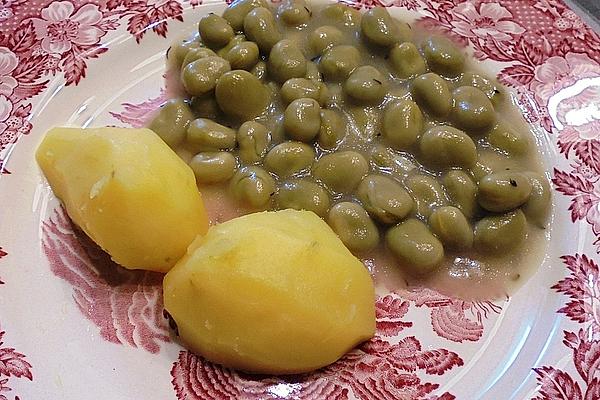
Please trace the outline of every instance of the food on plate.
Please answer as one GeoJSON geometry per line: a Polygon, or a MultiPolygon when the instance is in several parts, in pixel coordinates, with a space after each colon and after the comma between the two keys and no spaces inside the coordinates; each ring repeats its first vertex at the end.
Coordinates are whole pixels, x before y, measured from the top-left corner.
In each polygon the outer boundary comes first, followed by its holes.
{"type": "Polygon", "coordinates": [[[325,79],[332,81],[340,81],[347,78],[354,69],[360,65],[360,60],[361,58],[359,50],[355,47],[350,45],[339,45],[328,48],[321,57],[318,64],[319,70],[323,75],[325,79]]]}
{"type": "Polygon", "coordinates": [[[451,126],[440,125],[431,128],[424,132],[419,143],[421,155],[424,163],[439,169],[448,169],[453,167],[464,168],[466,169],[474,166],[477,160],[477,150],[474,141],[464,132],[451,126]]]}
{"type": "Polygon", "coordinates": [[[189,106],[181,99],[172,99],[163,105],[160,112],[152,121],[149,128],[162,138],[164,142],[172,148],[176,148],[185,140],[188,127],[191,121],[195,118],[193,113],[189,106]]]}
{"type": "Polygon", "coordinates": [[[218,151],[214,152],[210,151],[208,152],[202,152],[197,154],[190,160],[189,165],[193,171],[198,183],[215,183],[228,181],[235,174],[237,159],[230,153],[223,151],[218,151]]]}
{"type": "Polygon", "coordinates": [[[285,110],[284,115],[284,125],[285,133],[292,139],[307,142],[311,142],[318,134],[321,126],[320,113],[320,105],[316,100],[308,98],[301,98],[292,101],[285,110]]]}
{"type": "Polygon", "coordinates": [[[512,251],[520,245],[526,238],[527,233],[526,218],[523,212],[519,208],[518,210],[503,214],[496,214],[485,217],[478,221],[474,229],[474,245],[478,250],[494,253],[504,253],[512,251]]]}
{"type": "Polygon", "coordinates": [[[197,239],[189,248],[187,253],[164,278],[164,306],[176,323],[180,337],[187,347],[210,360],[232,368],[254,373],[279,374],[293,374],[311,371],[332,363],[358,344],[370,338],[375,330],[374,287],[367,269],[342,243],[328,225],[313,212],[289,210],[254,213],[211,227],[206,235],[197,239]]]}
{"type": "Polygon", "coordinates": [[[354,202],[340,202],[331,207],[327,217],[327,221],[331,227],[345,245],[351,250],[357,252],[361,252],[371,250],[378,244],[379,238],[379,234],[378,229],[365,210],[358,204],[354,202]]]}
{"type": "Polygon", "coordinates": [[[366,158],[360,153],[353,151],[339,151],[324,155],[316,161],[312,169],[312,175],[332,191],[340,193],[351,193],[359,184],[363,177],[367,175],[369,168],[366,158]]]}
{"type": "Polygon", "coordinates": [[[143,269],[166,272],[185,254],[186,249],[196,236],[204,234],[208,226],[207,215],[191,169],[150,129],[103,128],[91,129],[69,128],[53,128],[46,134],[36,153],[36,159],[56,196],[61,200],[74,223],[78,226],[119,264],[129,269],[143,269]]]}
{"type": "Polygon", "coordinates": [[[428,220],[432,231],[446,247],[453,249],[467,249],[472,247],[473,241],[473,231],[466,217],[458,208],[451,206],[442,206],[434,210],[431,214],[428,220]]]}
{"type": "Polygon", "coordinates": [[[414,205],[414,201],[407,191],[395,180],[385,176],[379,175],[369,175],[362,180],[356,191],[357,197],[372,217],[381,223],[386,224],[392,224],[401,220],[407,216],[413,209],[414,205]]]}
{"type": "Polygon", "coordinates": [[[542,228],[546,226],[548,219],[548,215],[550,211],[551,199],[551,189],[548,181],[543,175],[532,172],[526,172],[525,175],[530,181],[532,188],[529,198],[526,203],[522,207],[522,211],[531,222],[542,228]]]}
{"type": "Polygon", "coordinates": [[[291,40],[284,39],[277,42],[270,51],[267,63],[267,68],[271,77],[276,81],[283,83],[292,78],[300,78],[305,76],[307,61],[298,46],[291,40]]]}
{"type": "Polygon", "coordinates": [[[299,210],[307,210],[313,212],[321,217],[325,217],[330,207],[330,195],[323,187],[313,182],[303,179],[293,179],[282,184],[277,193],[275,199],[278,209],[284,209],[289,208],[299,210]]]}
{"type": "Polygon", "coordinates": [[[277,26],[277,23],[270,9],[266,7],[258,7],[249,12],[244,18],[243,26],[245,34],[249,40],[255,42],[258,46],[262,54],[268,55],[271,50],[281,39],[281,34],[277,26]]]}
{"type": "Polygon", "coordinates": [[[234,70],[225,73],[219,77],[214,92],[217,104],[222,111],[230,117],[240,119],[244,121],[250,120],[264,112],[270,101],[270,95],[269,91],[256,76],[244,70],[234,70]]]}
{"type": "Polygon", "coordinates": [[[436,118],[443,118],[447,117],[451,110],[453,105],[453,100],[448,83],[440,75],[430,72],[418,76],[413,80],[412,87],[412,93],[419,106],[436,118]]]}
{"type": "Polygon", "coordinates": [[[401,259],[415,274],[427,274],[437,267],[444,257],[444,247],[440,241],[429,229],[424,223],[414,218],[410,218],[397,225],[387,231],[386,236],[386,243],[394,255],[401,259]]]}
{"type": "Polygon", "coordinates": [[[230,191],[235,199],[257,210],[267,208],[272,196],[275,191],[275,182],[273,178],[267,171],[260,167],[256,166],[247,166],[239,169],[232,178],[230,184],[230,191]]]}
{"type": "Polygon", "coordinates": [[[292,175],[309,168],[313,164],[315,156],[315,151],[312,146],[301,142],[291,141],[286,141],[275,146],[267,153],[264,159],[264,165],[269,171],[278,176],[284,178],[292,175]]]}
{"type": "Polygon", "coordinates": [[[222,17],[212,14],[201,18],[198,32],[174,46],[169,54],[170,73],[181,80],[183,92],[164,106],[150,126],[192,166],[199,185],[235,204],[232,216],[255,211],[291,209],[312,211],[324,219],[353,253],[380,269],[398,269],[408,277],[446,275],[452,280],[506,277],[532,263],[542,243],[551,208],[550,186],[530,131],[500,84],[477,69],[476,62],[449,38],[413,27],[391,15],[387,7],[374,7],[363,13],[339,3],[318,8],[303,0],[287,0],[276,5],[256,0],[242,0],[229,5],[222,17]]]}
{"type": "Polygon", "coordinates": [[[551,190],[533,140],[499,84],[478,71],[457,44],[445,37],[415,29],[390,15],[386,7],[374,7],[362,14],[340,3],[314,9],[303,0],[285,0],[275,7],[263,0],[237,0],[220,16],[212,13],[202,17],[192,37],[174,44],[168,54],[169,75],[177,81],[177,96],[164,104],[149,123],[149,129],[54,129],[48,132],[36,156],[56,195],[63,201],[71,218],[118,263],[128,268],[167,272],[163,285],[165,306],[186,346],[209,360],[250,373],[299,374],[327,366],[375,333],[374,284],[371,276],[393,269],[418,282],[432,282],[431,276],[470,283],[517,276],[541,242],[551,209],[551,190]],[[208,216],[200,193],[205,192],[208,216]]]}
{"type": "Polygon", "coordinates": [[[382,116],[382,123],[381,127],[382,135],[393,148],[400,150],[410,149],[417,141],[423,132],[423,115],[416,103],[408,99],[391,102],[385,109],[382,116]]]}

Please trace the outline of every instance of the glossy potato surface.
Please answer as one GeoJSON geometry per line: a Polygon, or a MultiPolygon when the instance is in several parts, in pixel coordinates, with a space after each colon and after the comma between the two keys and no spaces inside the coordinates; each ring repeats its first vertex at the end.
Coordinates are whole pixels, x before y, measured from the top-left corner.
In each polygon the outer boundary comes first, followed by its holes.
{"type": "Polygon", "coordinates": [[[308,372],[332,363],[356,345],[370,338],[375,332],[374,288],[367,269],[345,247],[328,225],[314,213],[307,211],[284,210],[249,214],[212,227],[189,247],[187,254],[166,276],[164,282],[164,299],[166,308],[176,322],[181,339],[190,349],[212,361],[247,372],[271,374],[290,374],[308,372]]]}
{"type": "Polygon", "coordinates": [[[95,129],[54,128],[47,133],[36,153],[36,159],[56,196],[62,201],[71,219],[96,243],[109,254],[115,262],[127,268],[167,272],[185,253],[186,249],[196,236],[207,232],[208,222],[202,199],[197,189],[193,172],[155,133],[148,129],[102,128],[95,129]]]}

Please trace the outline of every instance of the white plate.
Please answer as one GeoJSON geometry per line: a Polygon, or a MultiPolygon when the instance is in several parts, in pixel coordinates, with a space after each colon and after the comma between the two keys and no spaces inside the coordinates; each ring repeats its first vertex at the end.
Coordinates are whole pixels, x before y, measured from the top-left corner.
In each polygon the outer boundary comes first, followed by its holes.
{"type": "MultiPolygon", "coordinates": [[[[160,101],[165,49],[172,38],[193,30],[201,14],[221,11],[224,4],[211,2],[193,8],[194,3],[163,0],[101,2],[101,7],[87,0],[58,2],[9,0],[0,4],[0,159],[4,160],[5,173],[0,177],[0,332],[0,399],[231,399],[528,399],[600,399],[600,285],[597,259],[600,230],[600,38],[570,10],[558,2],[506,0],[499,3],[417,0],[400,0],[387,4],[393,14],[449,31],[466,43],[486,69],[511,85],[514,96],[538,133],[538,141],[555,186],[555,215],[550,249],[540,270],[507,302],[472,303],[449,298],[428,290],[383,294],[378,303],[378,337],[325,370],[305,376],[284,379],[248,377],[207,363],[174,343],[162,314],[160,275],[125,271],[110,265],[105,256],[78,240],[34,162],[33,153],[45,130],[56,125],[137,125],[160,101]]],[[[364,1],[353,5],[367,8],[379,2],[364,1]]]]}

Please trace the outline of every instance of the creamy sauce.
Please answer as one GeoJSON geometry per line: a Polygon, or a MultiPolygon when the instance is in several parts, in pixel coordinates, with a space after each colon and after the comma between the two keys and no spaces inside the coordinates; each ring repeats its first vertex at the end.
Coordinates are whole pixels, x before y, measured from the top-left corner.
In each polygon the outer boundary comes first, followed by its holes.
{"type": "MultiPolygon", "coordinates": [[[[527,239],[521,248],[508,255],[497,257],[462,251],[458,253],[447,251],[444,263],[435,273],[425,277],[415,277],[404,273],[404,268],[383,245],[366,254],[358,254],[381,289],[393,290],[410,286],[427,286],[446,294],[468,299],[481,299],[486,300],[506,297],[526,281],[539,267],[547,250],[550,232],[529,224],[527,239]]],[[[336,150],[350,149],[363,153],[367,159],[374,144],[380,142],[380,127],[382,111],[389,103],[401,98],[409,98],[408,81],[393,78],[384,54],[373,54],[361,40],[355,28],[342,29],[345,35],[345,43],[356,46],[362,56],[362,65],[373,65],[389,79],[388,94],[383,102],[377,107],[354,106],[345,102],[340,83],[327,83],[332,100],[329,107],[343,111],[347,124],[347,134],[336,150]]],[[[545,174],[533,132],[505,93],[502,103],[495,107],[500,119],[509,122],[513,129],[529,133],[531,144],[529,152],[521,157],[511,157],[510,164],[518,168],[545,174]]],[[[212,225],[255,211],[241,206],[228,194],[228,184],[204,185],[199,187],[212,225]]],[[[257,119],[271,130],[273,142],[272,146],[284,140],[282,125],[283,104],[277,93],[280,86],[272,82],[268,82],[275,94],[273,102],[266,112],[257,119]]],[[[438,177],[442,174],[422,167],[413,155],[407,152],[394,151],[402,157],[402,164],[394,171],[378,169],[372,164],[370,173],[389,174],[401,183],[415,171],[438,177]]],[[[317,16],[301,29],[279,26],[284,37],[296,41],[308,59],[315,56],[308,47],[306,34],[327,23],[317,16]]],[[[176,72],[168,72],[167,77],[167,92],[171,97],[182,96],[183,91],[176,72]]],[[[413,29],[414,37],[413,41],[418,45],[427,32],[413,29]]],[[[488,148],[480,139],[477,143],[478,153],[496,152],[488,148]]],[[[478,73],[477,62],[469,60],[465,71],[478,73]]],[[[180,148],[177,153],[188,162],[192,155],[186,148],[180,148]]],[[[448,124],[448,122],[426,117],[427,126],[448,124]]],[[[338,201],[355,199],[352,195],[338,195],[332,198],[332,204],[338,201]]],[[[217,119],[219,123],[235,128],[239,126],[233,120],[217,119]]],[[[452,90],[458,86],[459,77],[448,81],[452,90]]],[[[332,151],[325,151],[315,144],[318,157],[332,151]]],[[[304,171],[293,176],[301,177],[310,175],[310,171],[304,171]]],[[[318,10],[313,7],[313,15],[318,15],[318,10]]],[[[380,229],[382,239],[386,230],[380,229]]]]}

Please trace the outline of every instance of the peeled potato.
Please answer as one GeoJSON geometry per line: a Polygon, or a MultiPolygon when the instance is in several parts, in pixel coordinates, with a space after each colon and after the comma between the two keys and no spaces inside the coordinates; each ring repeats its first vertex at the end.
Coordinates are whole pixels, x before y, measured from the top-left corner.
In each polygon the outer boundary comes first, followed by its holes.
{"type": "Polygon", "coordinates": [[[150,129],[100,128],[96,129],[54,128],[47,133],[36,154],[36,159],[57,197],[62,200],[70,217],[90,238],[111,255],[115,262],[129,269],[143,269],[166,272],[185,254],[186,249],[198,234],[204,234],[208,226],[208,220],[202,200],[196,186],[193,171],[150,129]]]}
{"type": "Polygon", "coordinates": [[[368,271],[360,261],[351,254],[325,222],[310,211],[285,210],[251,214],[211,227],[206,236],[198,238],[189,248],[187,253],[165,277],[163,286],[165,307],[177,324],[181,339],[191,350],[214,362],[252,373],[279,374],[303,373],[328,365],[358,344],[372,337],[375,330],[374,287],[368,271]]]}

